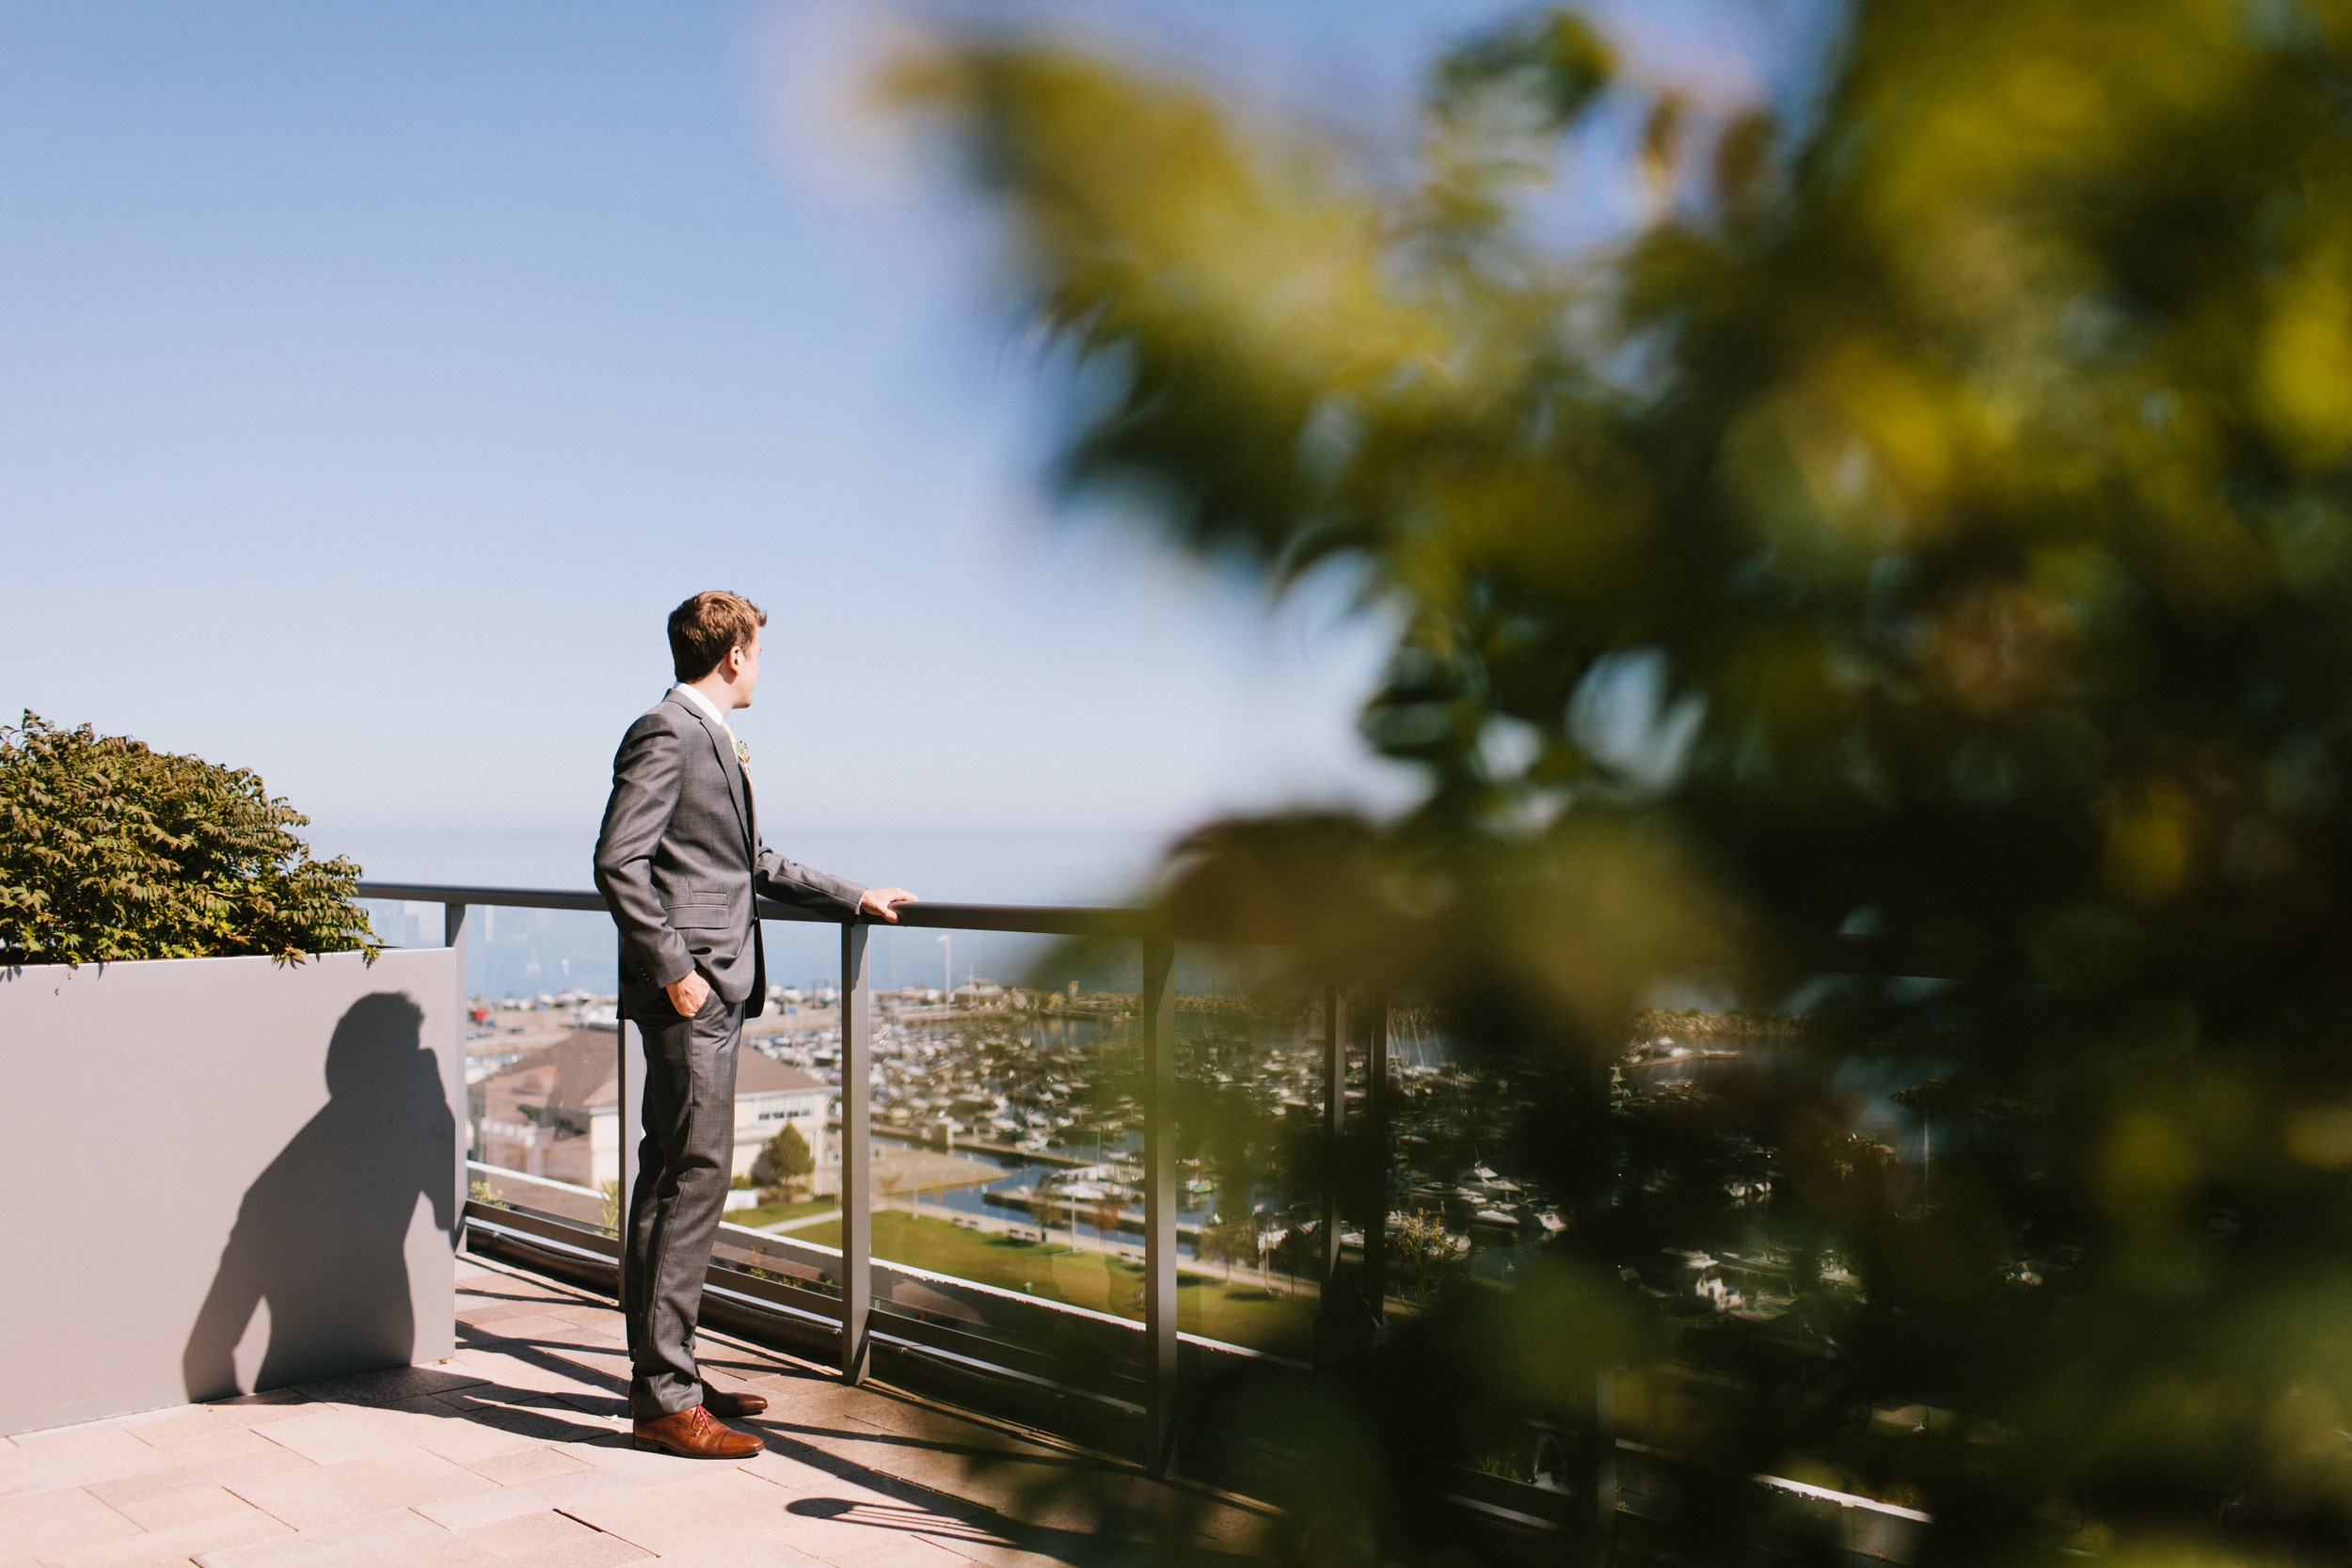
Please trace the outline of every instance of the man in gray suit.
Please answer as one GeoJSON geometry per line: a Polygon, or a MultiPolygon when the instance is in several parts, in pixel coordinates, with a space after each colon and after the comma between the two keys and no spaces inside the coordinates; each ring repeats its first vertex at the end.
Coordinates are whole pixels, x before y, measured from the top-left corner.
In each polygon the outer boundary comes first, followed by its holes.
{"type": "Polygon", "coordinates": [[[898,887],[868,889],[792,863],[764,846],[757,828],[747,751],[727,725],[726,714],[752,705],[766,614],[741,595],[709,591],[681,603],[667,623],[677,686],[628,728],[614,761],[612,785],[595,857],[596,880],[620,929],[620,1013],[642,1030],[646,1062],[640,1163],[627,1218],[624,1310],[633,1370],[630,1398],[636,1446],[698,1457],[738,1458],[762,1448],[759,1438],[723,1425],[714,1417],[758,1415],[766,1400],[706,1387],[693,1348],[702,1288],[733,1164],[736,1066],[743,1019],[763,1012],[767,988],[755,895],[838,914],[896,922],[895,906],[914,896],[898,887]]]}

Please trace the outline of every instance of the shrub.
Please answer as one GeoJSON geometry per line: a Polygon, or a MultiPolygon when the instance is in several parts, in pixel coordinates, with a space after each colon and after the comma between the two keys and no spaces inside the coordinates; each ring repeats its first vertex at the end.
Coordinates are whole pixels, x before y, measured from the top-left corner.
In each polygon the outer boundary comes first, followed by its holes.
{"type": "Polygon", "coordinates": [[[307,953],[381,950],[354,897],[359,867],[346,860],[315,861],[292,829],[309,823],[281,799],[269,798],[258,774],[160,752],[125,736],[97,736],[88,725],[63,731],[27,711],[20,727],[0,726],[0,953],[12,962],[80,962],[262,954],[295,963],[307,953]]]}
{"type": "Polygon", "coordinates": [[[1454,1267],[1467,1248],[1446,1227],[1440,1214],[1415,1212],[1393,1217],[1387,1231],[1388,1255],[1395,1276],[1416,1300],[1425,1301],[1435,1295],[1454,1275],[1454,1267]]]}

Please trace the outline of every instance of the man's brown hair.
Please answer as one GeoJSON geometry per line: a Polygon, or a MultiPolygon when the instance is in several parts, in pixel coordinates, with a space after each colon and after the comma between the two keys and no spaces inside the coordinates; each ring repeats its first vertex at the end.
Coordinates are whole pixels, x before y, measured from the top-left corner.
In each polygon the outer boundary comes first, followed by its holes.
{"type": "Polygon", "coordinates": [[[697,594],[679,605],[669,616],[667,628],[676,681],[692,683],[710,673],[735,646],[751,644],[768,619],[765,612],[744,596],[724,591],[708,591],[697,594]]]}

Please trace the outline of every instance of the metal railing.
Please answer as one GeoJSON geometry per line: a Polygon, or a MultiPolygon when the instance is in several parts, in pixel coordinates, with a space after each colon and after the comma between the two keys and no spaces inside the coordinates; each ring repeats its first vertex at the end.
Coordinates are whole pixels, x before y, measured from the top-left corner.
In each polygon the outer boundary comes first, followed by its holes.
{"type": "MultiPolygon", "coordinates": [[[[1179,1358],[1176,1138],[1170,1113],[1175,1086],[1174,930],[1153,911],[1134,909],[924,903],[898,907],[900,927],[1136,941],[1141,946],[1140,1040],[1143,1055],[1143,1395],[1146,1463],[1155,1473],[1166,1470],[1173,1447],[1179,1358]]],[[[841,1249],[839,1364],[845,1381],[860,1384],[870,1370],[873,1312],[870,1073],[874,1014],[869,943],[873,924],[760,899],[757,918],[840,927],[840,1000],[841,1249]]],[[[446,946],[465,947],[469,909],[485,907],[609,912],[604,897],[594,892],[362,881],[356,891],[360,898],[441,904],[446,946]]],[[[641,1127],[642,1040],[625,1018],[619,1031],[620,1192],[633,1193],[641,1127]]],[[[1327,994],[1327,1129],[1336,1136],[1345,1111],[1343,1000],[1334,990],[1327,994]]],[[[1337,1193],[1326,1193],[1324,1280],[1327,1283],[1338,1260],[1337,1193]]],[[[1374,1052],[1365,1082],[1375,1086],[1385,1079],[1385,1008],[1375,1008],[1374,1052]]],[[[1366,1275],[1377,1279],[1378,1247],[1375,1224],[1366,1227],[1366,1275]]]]}
{"type": "MultiPolygon", "coordinates": [[[[926,903],[898,906],[900,927],[1133,941],[1141,946],[1144,1277],[1140,1401],[1145,1465],[1157,1475],[1173,1460],[1182,1354],[1205,1344],[1180,1333],[1178,1316],[1175,967],[1175,942],[1231,940],[1177,927],[1157,911],[1138,909],[926,903]]],[[[840,927],[841,1249],[824,1320],[837,1321],[837,1357],[845,1382],[864,1383],[871,1369],[877,1320],[873,1291],[870,1080],[874,1014],[868,920],[842,918],[761,899],[758,919],[840,927]]],[[[1447,1494],[1470,1513],[1502,1515],[1547,1531],[1590,1532],[1604,1560],[1620,1513],[1642,1517],[1648,1493],[1664,1486],[1666,1457],[1616,1434],[1611,1373],[1603,1373],[1596,1395],[1588,1477],[1547,1502],[1547,1518],[1518,1513],[1543,1489],[1513,1484],[1508,1502],[1447,1494]]],[[[1355,1003],[1337,986],[1324,989],[1319,1133],[1333,1149],[1357,1122],[1377,1138],[1390,1118],[1388,998],[1370,993],[1355,1003]],[[1347,1089],[1350,1051],[1361,1053],[1363,1095],[1352,1109],[1347,1089]]],[[[1358,1293],[1375,1329],[1387,1309],[1384,1189],[1346,1193],[1329,1180],[1321,1190],[1318,1272],[1327,1323],[1342,1268],[1343,1207],[1362,1213],[1358,1293]]],[[[463,950],[472,907],[610,912],[597,893],[361,880],[356,891],[364,899],[441,904],[444,944],[463,950]]],[[[1880,1561],[1909,1561],[1929,1517],[1867,1498],[1760,1475],[1757,1483],[1828,1510],[1853,1553],[1880,1561]]],[[[706,1302],[725,1312],[750,1304],[817,1325],[808,1292],[714,1263],[706,1302]]],[[[1823,970],[1860,974],[1950,975],[1959,965],[1867,939],[1841,939],[1824,957],[1823,970]]],[[[619,1027],[620,1193],[633,1192],[642,1111],[629,1087],[643,1079],[642,1038],[625,1019],[619,1027]]],[[[885,1334],[967,1354],[976,1343],[956,1332],[894,1318],[885,1334]]],[[[997,1370],[1035,1384],[1047,1361],[994,1344],[997,1370]]],[[[498,1220],[565,1251],[566,1227],[520,1214],[498,1220]]],[[[774,1267],[789,1246],[746,1233],[729,1239],[774,1267]]],[[[1455,1479],[1471,1492],[1494,1478],[1465,1472],[1455,1479]]],[[[465,1013],[465,962],[458,962],[460,1016],[465,1013]]],[[[920,1276],[925,1271],[885,1262],[888,1273],[920,1276]]],[[[1271,1359],[1233,1346],[1213,1347],[1261,1361],[1271,1359]]],[[[625,1260],[626,1247],[614,1238],[610,1255],[625,1260]]],[[[1327,1354],[1319,1323],[1315,1359],[1327,1354]]]]}

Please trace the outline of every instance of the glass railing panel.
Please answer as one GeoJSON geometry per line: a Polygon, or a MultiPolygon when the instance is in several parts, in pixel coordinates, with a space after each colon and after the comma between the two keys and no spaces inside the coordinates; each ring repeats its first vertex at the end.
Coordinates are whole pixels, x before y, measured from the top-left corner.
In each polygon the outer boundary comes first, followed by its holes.
{"type": "MultiPolygon", "coordinates": [[[[1385,1026],[1387,1068],[1378,1116],[1362,1115],[1359,1134],[1379,1139],[1372,1156],[1383,1174],[1384,1281],[1389,1310],[1411,1314],[1462,1277],[1508,1286],[1565,1224],[1562,1203],[1548,1186],[1541,1162],[1528,1159],[1531,1147],[1544,1147],[1544,1086],[1494,1069],[1457,1048],[1442,1013],[1414,1001],[1392,999],[1381,1016],[1358,1028],[1368,1040],[1373,1022],[1385,1026]]],[[[1373,1104],[1365,1053],[1350,1061],[1350,1117],[1373,1104]]],[[[1346,1221],[1351,1234],[1360,1234],[1367,1216],[1352,1205],[1346,1221]]]]}
{"type": "MultiPolygon", "coordinates": [[[[974,973],[946,985],[887,985],[914,967],[933,932],[877,932],[875,961],[873,1255],[879,1260],[1135,1323],[1143,1317],[1143,1107],[1139,1102],[1138,959],[1132,942],[1070,949],[1039,941],[1012,983],[974,973]]],[[[1304,1359],[1311,1348],[1313,1285],[1288,1271],[1288,1256],[1202,1257],[1202,1237],[1218,1224],[1219,1183],[1196,1152],[1179,1173],[1179,1318],[1183,1332],[1304,1359]]],[[[1248,1004],[1210,994],[1180,1002],[1180,1056],[1238,1069],[1279,1121],[1279,1084],[1311,1050],[1299,1041],[1295,1006],[1253,1020],[1248,1004]]],[[[908,1282],[876,1290],[878,1307],[937,1312],[946,1322],[975,1320],[941,1299],[956,1292],[908,1282]]],[[[1227,1161],[1231,1205],[1279,1207],[1278,1196],[1227,1161]]],[[[818,1227],[808,1238],[833,1242],[839,1228],[818,1227]]],[[[976,1318],[1018,1318],[979,1306],[976,1318]]],[[[1200,977],[1180,967],[1180,987],[1200,977]]]]}
{"type": "MultiPolygon", "coordinates": [[[[619,1101],[615,1079],[617,959],[612,921],[604,913],[476,906],[469,911],[466,928],[468,1006],[462,1031],[469,1089],[468,1145],[469,1158],[494,1167],[611,1196],[621,1173],[619,1101]]],[[[446,907],[438,902],[367,899],[360,902],[379,941],[397,946],[439,946],[444,941],[446,907]]]]}
{"type": "Polygon", "coordinates": [[[841,1014],[837,992],[839,927],[772,921],[763,925],[771,989],[760,1015],[746,1019],[738,1060],[734,1170],[726,1222],[772,1236],[814,1239],[813,1230],[837,1224],[841,1181],[839,1108],[841,1014]],[[803,955],[797,943],[815,939],[813,954],[803,955]]]}
{"type": "Polygon", "coordinates": [[[475,1161],[468,1161],[469,1199],[494,1209],[518,1212],[610,1235],[616,1227],[610,1196],[581,1186],[537,1177],[475,1161]]]}
{"type": "Polygon", "coordinates": [[[1177,1152],[1180,1323],[1185,1333],[1302,1361],[1311,1358],[1322,1291],[1308,1229],[1318,1209],[1319,1172],[1308,1156],[1313,1148],[1313,1108],[1319,1101],[1322,1020],[1319,1000],[1294,989],[1265,989],[1252,980],[1280,969],[1279,956],[1199,943],[1177,946],[1173,1128],[1177,1152]]]}
{"type": "Polygon", "coordinates": [[[356,902],[368,919],[374,938],[387,945],[401,947],[444,946],[444,908],[441,904],[361,897],[356,902]]]}
{"type": "MultiPolygon", "coordinates": [[[[1117,1151],[1089,1141],[1080,1108],[1100,1022],[1083,996],[1102,956],[1083,955],[1062,966],[1080,983],[1075,993],[1051,966],[1058,955],[1053,940],[993,933],[880,928],[873,933],[874,1027],[872,1045],[872,1256],[938,1279],[878,1270],[874,1297],[878,1310],[1017,1342],[1050,1357],[1064,1323],[1021,1307],[1024,1302],[1057,1303],[1120,1315],[1120,1279],[1136,1273],[1093,1235],[1085,1249],[1072,1244],[1057,1215],[1040,1225],[1034,1190],[1117,1151]]],[[[837,1245],[838,1220],[809,1230],[809,1239],[837,1245]]],[[[1125,1252],[1140,1254],[1139,1231],[1126,1238],[1125,1252]]]]}
{"type": "MultiPolygon", "coordinates": [[[[990,1198],[1044,1161],[1057,1126],[1002,1094],[1031,1045],[1053,1033],[1029,1031],[1025,1022],[1042,1006],[1042,988],[1023,984],[1057,948],[1049,939],[993,931],[916,931],[881,927],[872,932],[875,1257],[1018,1291],[1026,1284],[1005,1239],[1015,1212],[990,1198]]],[[[771,978],[784,988],[766,1017],[746,1024],[746,1043],[837,1094],[842,1069],[841,1012],[832,988],[840,971],[840,932],[834,927],[771,921],[766,929],[771,978]]],[[[761,1176],[762,1205],[736,1222],[828,1246],[840,1244],[840,1129],[830,1123],[811,1145],[817,1167],[784,1192],[761,1176]]],[[[887,1291],[878,1291],[878,1306],[893,1307],[887,1291]]]]}
{"type": "MultiPolygon", "coordinates": [[[[566,1007],[590,995],[610,1001],[617,987],[617,942],[612,918],[599,911],[545,910],[479,905],[471,909],[466,929],[469,995],[507,1011],[566,1007]]],[[[441,946],[444,939],[444,906],[436,901],[359,899],[378,940],[394,946],[441,946]]]]}

